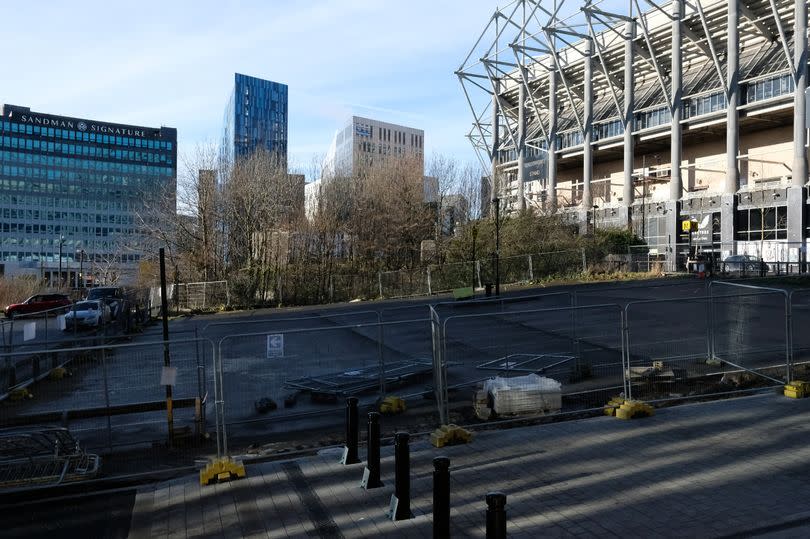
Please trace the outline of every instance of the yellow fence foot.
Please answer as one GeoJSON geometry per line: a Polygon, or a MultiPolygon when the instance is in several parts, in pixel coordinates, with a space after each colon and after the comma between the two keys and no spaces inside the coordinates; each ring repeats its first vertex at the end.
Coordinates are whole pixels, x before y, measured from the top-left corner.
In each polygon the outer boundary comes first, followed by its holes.
{"type": "Polygon", "coordinates": [[[229,456],[211,461],[205,468],[200,471],[200,483],[202,486],[218,482],[224,482],[238,479],[246,477],[244,464],[240,461],[232,460],[229,456]]]}
{"type": "Polygon", "coordinates": [[[784,396],[796,399],[810,397],[810,382],[808,382],[797,380],[793,380],[784,386],[784,396]]]}
{"type": "Polygon", "coordinates": [[[431,434],[430,439],[432,446],[439,448],[449,445],[453,445],[463,443],[470,443],[473,437],[473,433],[454,424],[442,425],[431,434]]]}
{"type": "Polygon", "coordinates": [[[396,396],[388,396],[383,399],[379,409],[381,414],[388,415],[399,414],[406,411],[406,405],[403,398],[396,396]]]}
{"type": "Polygon", "coordinates": [[[627,400],[615,410],[615,417],[622,419],[631,419],[643,417],[648,417],[654,415],[654,408],[650,405],[641,401],[635,401],[627,400]]]}

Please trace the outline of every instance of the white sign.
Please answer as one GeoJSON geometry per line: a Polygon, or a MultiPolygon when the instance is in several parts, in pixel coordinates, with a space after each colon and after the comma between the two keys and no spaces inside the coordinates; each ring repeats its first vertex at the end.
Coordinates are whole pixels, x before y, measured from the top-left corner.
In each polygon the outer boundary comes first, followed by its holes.
{"type": "Polygon", "coordinates": [[[284,334],[271,334],[267,336],[267,347],[266,356],[268,359],[282,357],[284,356],[284,334]]]}
{"type": "Polygon", "coordinates": [[[36,322],[29,322],[24,325],[23,337],[24,341],[32,340],[36,338],[36,322]]]}
{"type": "Polygon", "coordinates": [[[65,315],[59,315],[57,318],[57,328],[62,331],[66,330],[66,326],[65,315]]]}
{"type": "Polygon", "coordinates": [[[174,386],[176,382],[177,372],[177,367],[168,367],[164,366],[161,371],[161,375],[160,386],[174,386]]]}

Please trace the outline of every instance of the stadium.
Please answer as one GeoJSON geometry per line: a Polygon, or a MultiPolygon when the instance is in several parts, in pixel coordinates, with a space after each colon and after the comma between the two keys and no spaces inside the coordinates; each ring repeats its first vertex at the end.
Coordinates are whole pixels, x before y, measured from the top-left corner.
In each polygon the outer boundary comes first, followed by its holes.
{"type": "Polygon", "coordinates": [[[688,257],[700,252],[719,261],[740,253],[765,259],[773,271],[804,271],[807,254],[807,137],[805,93],[807,85],[807,2],[786,0],[700,0],[648,1],[630,0],[593,2],[517,0],[495,11],[467,57],[456,72],[474,119],[468,136],[489,175],[482,184],[486,200],[497,201],[507,213],[533,208],[546,213],[561,212],[586,233],[600,227],[630,228],[646,241],[648,252],[664,259],[669,270],[684,268],[688,257]]]}

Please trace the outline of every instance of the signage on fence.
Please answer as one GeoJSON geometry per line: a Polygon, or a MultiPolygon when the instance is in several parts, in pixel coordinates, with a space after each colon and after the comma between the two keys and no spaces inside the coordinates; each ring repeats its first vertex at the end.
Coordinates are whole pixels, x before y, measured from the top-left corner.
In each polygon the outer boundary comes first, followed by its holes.
{"type": "Polygon", "coordinates": [[[36,322],[29,322],[24,325],[23,337],[24,341],[32,340],[36,338],[36,322]]]}
{"type": "Polygon", "coordinates": [[[168,367],[164,366],[161,371],[161,375],[160,386],[174,386],[176,382],[177,372],[177,367],[168,367]]]}
{"type": "Polygon", "coordinates": [[[57,329],[61,330],[62,331],[66,330],[66,326],[65,315],[59,315],[57,318],[57,329]]]}
{"type": "Polygon", "coordinates": [[[284,356],[284,334],[271,334],[267,336],[267,349],[266,356],[268,359],[282,357],[284,356]]]}

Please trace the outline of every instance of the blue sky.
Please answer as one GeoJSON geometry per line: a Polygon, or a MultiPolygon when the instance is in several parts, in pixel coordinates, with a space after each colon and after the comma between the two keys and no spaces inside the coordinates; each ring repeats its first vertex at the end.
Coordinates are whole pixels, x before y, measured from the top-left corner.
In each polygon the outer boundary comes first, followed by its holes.
{"type": "Polygon", "coordinates": [[[489,0],[395,1],[391,0],[213,1],[66,2],[0,0],[0,12],[4,13],[2,40],[6,52],[0,77],[0,102],[27,106],[41,112],[150,126],[166,125],[178,128],[180,152],[190,152],[196,144],[218,140],[234,71],[286,83],[289,87],[289,147],[291,166],[302,170],[326,152],[334,132],[352,113],[424,129],[428,156],[437,153],[475,164],[476,158],[465,136],[473,119],[454,73],[493,14],[496,3],[489,0]]]}

